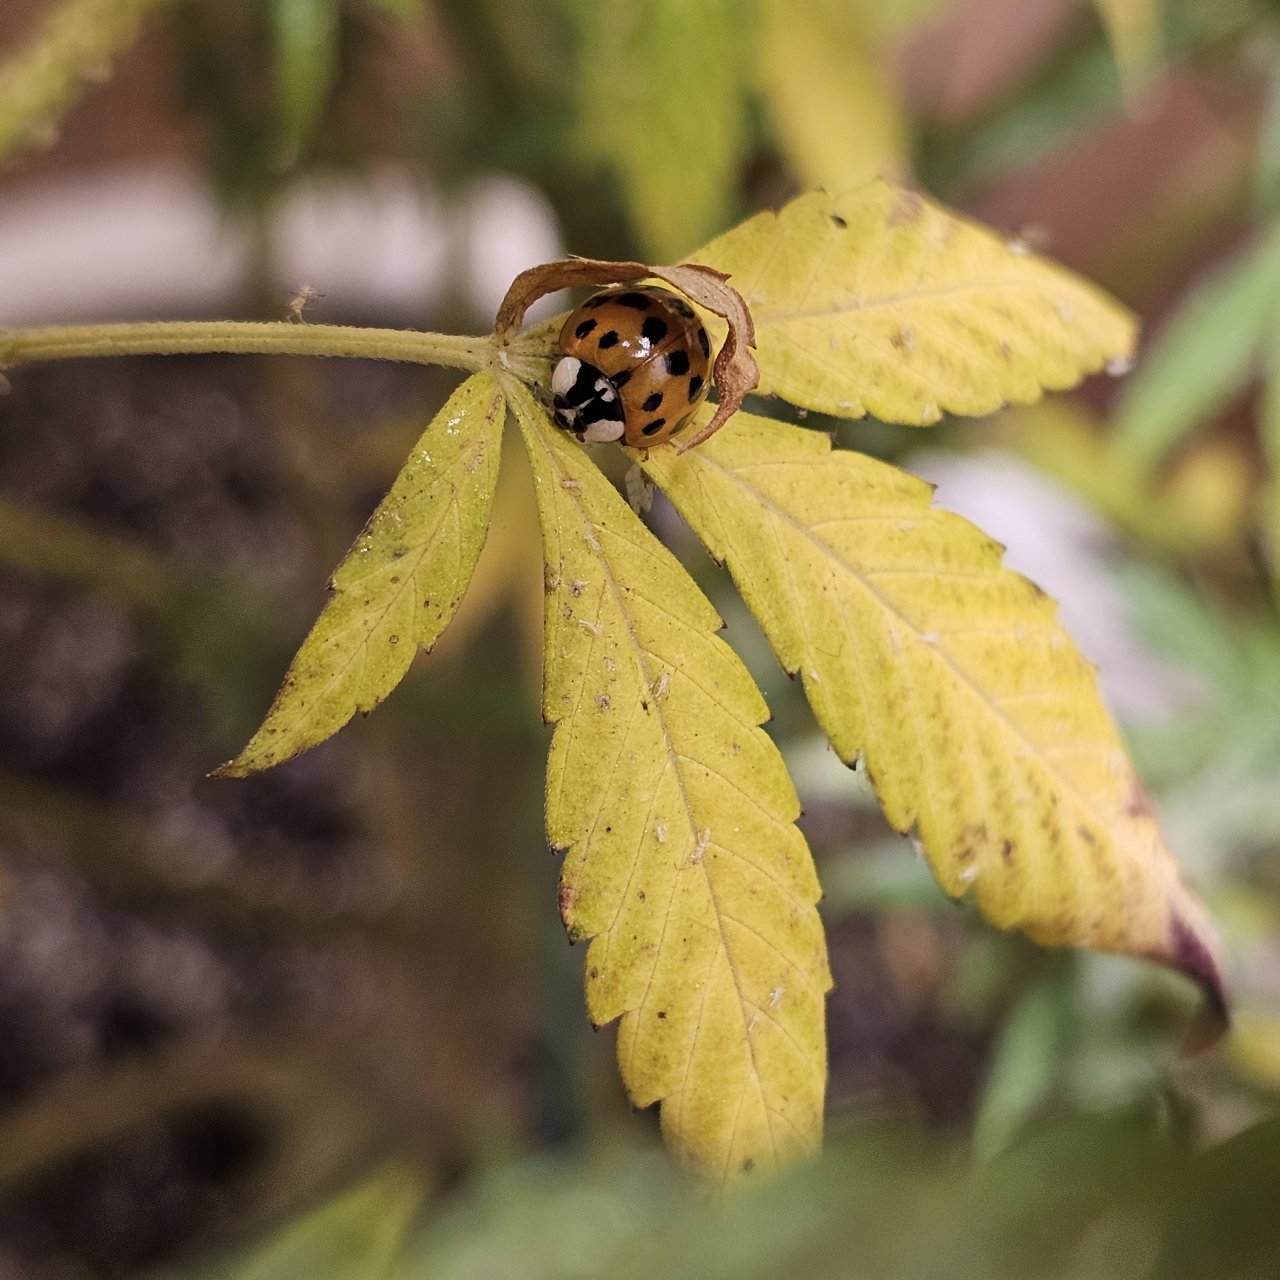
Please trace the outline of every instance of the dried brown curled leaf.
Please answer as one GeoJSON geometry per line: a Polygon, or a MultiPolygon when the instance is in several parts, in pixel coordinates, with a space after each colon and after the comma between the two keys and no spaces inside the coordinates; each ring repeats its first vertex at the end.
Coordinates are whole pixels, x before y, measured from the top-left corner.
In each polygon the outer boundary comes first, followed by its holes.
{"type": "Polygon", "coordinates": [[[718,400],[714,415],[695,436],[680,446],[680,453],[699,444],[715,433],[740,407],[744,399],[759,383],[759,370],[750,349],[755,343],[755,330],[750,310],[739,292],[729,284],[727,274],[707,265],[687,263],[659,267],[633,261],[571,258],[535,266],[519,274],[512,283],[497,312],[494,334],[502,338],[518,333],[529,305],[544,295],[566,287],[625,283],[642,279],[658,279],[684,294],[688,299],[725,320],[728,332],[714,361],[713,374],[718,400]]]}

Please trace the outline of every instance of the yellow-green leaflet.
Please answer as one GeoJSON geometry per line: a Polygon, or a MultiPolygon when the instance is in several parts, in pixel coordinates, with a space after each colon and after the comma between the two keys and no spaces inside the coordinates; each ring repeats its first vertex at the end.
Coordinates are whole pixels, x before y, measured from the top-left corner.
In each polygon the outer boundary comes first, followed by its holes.
{"type": "Polygon", "coordinates": [[[618,1055],[624,1083],[637,1106],[660,1102],[663,1131],[677,1155],[715,1181],[768,1172],[817,1149],[826,1073],[823,996],[830,984],[822,929],[815,907],[819,890],[806,841],[794,824],[799,805],[781,758],[760,725],[768,710],[745,668],[715,632],[721,620],[673,556],[653,538],[580,447],[555,427],[523,388],[512,387],[512,402],[530,453],[543,532],[547,583],[544,716],[556,725],[548,766],[547,823],[549,843],[565,852],[560,889],[561,911],[571,938],[591,940],[585,964],[588,1014],[597,1026],[620,1016],[618,1055]]]}
{"type": "Polygon", "coordinates": [[[892,467],[851,451],[834,451],[825,436],[740,412],[719,436],[681,456],[668,445],[652,450],[643,464],[717,558],[724,560],[786,669],[798,673],[820,724],[846,763],[862,757],[889,820],[899,830],[915,829],[935,874],[949,895],[970,895],[990,922],[1048,944],[1087,947],[1160,959],[1198,980],[1221,1012],[1222,990],[1213,930],[1162,841],[1138,780],[1097,691],[1095,675],[1056,620],[1055,605],[1029,581],[1001,567],[999,546],[960,517],[931,507],[929,486],[892,467]]]}
{"type": "Polygon", "coordinates": [[[742,6],[733,0],[652,0],[628,4],[573,0],[566,8],[577,38],[576,60],[577,142],[585,158],[599,162],[614,172],[632,223],[648,257],[668,263],[728,222],[734,205],[738,171],[748,142],[745,86],[742,81],[742,6]]]}
{"type": "Polygon", "coordinates": [[[430,648],[451,620],[470,579],[489,524],[500,455],[506,401],[492,376],[483,373],[470,376],[437,414],[331,581],[333,595],[295,657],[264,722],[241,753],[217,772],[238,777],[284,761],[333,734],[358,712],[367,712],[389,694],[403,676],[419,647],[430,648]]]}
{"type": "Polygon", "coordinates": [[[1162,54],[1161,28],[1163,0],[1095,0],[1095,5],[1107,30],[1126,96],[1135,105],[1139,94],[1148,87],[1158,69],[1162,54]]]}
{"type": "Polygon", "coordinates": [[[807,186],[843,191],[879,176],[902,175],[907,170],[908,132],[904,103],[893,79],[887,43],[876,29],[877,17],[869,5],[850,4],[848,0],[762,0],[758,10],[760,29],[756,45],[757,74],[764,103],[788,168],[807,186]]]}
{"type": "Polygon", "coordinates": [[[818,191],[795,198],[778,213],[761,213],[705,246],[690,259],[726,271],[753,311],[761,394],[776,394],[802,407],[852,418],[870,413],[889,421],[922,425],[937,421],[944,412],[979,416],[1010,403],[1034,402],[1044,389],[1061,389],[1133,350],[1136,328],[1132,315],[1088,282],[975,224],[944,211],[914,193],[878,181],[837,198],[818,191]]]}

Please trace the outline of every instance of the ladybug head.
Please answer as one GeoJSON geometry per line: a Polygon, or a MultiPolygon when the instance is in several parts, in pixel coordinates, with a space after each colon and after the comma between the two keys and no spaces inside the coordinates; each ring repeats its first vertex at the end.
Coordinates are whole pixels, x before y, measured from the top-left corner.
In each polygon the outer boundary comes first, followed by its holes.
{"type": "Polygon", "coordinates": [[[615,383],[598,369],[576,357],[565,355],[555,366],[551,383],[553,412],[556,422],[585,441],[613,441],[622,438],[624,431],[624,412],[621,398],[615,383]]]}

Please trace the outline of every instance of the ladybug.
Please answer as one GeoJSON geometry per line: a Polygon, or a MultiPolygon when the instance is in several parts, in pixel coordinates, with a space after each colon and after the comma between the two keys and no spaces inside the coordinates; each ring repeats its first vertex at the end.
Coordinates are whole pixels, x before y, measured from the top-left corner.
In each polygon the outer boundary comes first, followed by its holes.
{"type": "Polygon", "coordinates": [[[710,345],[706,331],[690,305],[675,293],[657,286],[623,287],[604,289],[588,299],[566,319],[558,340],[562,355],[552,374],[552,406],[556,422],[586,441],[623,440],[627,445],[643,447],[663,442],[684,427],[707,395],[710,345]]]}

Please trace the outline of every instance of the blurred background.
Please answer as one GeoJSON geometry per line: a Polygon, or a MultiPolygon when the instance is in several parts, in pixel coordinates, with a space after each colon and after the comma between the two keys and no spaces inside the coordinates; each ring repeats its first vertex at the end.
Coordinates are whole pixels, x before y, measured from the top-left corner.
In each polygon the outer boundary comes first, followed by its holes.
{"type": "Polygon", "coordinates": [[[747,1198],[708,1207],[664,1161],[652,1112],[631,1115],[615,1075],[612,1030],[591,1032],[581,1006],[581,961],[561,930],[540,805],[548,733],[538,718],[541,570],[521,459],[507,459],[490,539],[459,619],[385,706],[300,759],[248,782],[205,779],[247,739],[324,598],[324,581],[455,380],[444,372],[345,362],[211,357],[101,360],[15,368],[0,408],[0,1277],[273,1277],[1259,1276],[1280,1274],[1280,620],[1280,7],[1257,0],[353,0],[6,0],[0,17],[0,326],[218,316],[485,330],[512,274],[562,252],[672,261],[748,214],[816,184],[841,191],[879,174],[906,181],[1097,280],[1145,317],[1140,360],[1041,405],[931,429],[805,419],[936,482],[938,498],[1007,543],[1009,562],[1051,593],[1103,681],[1178,857],[1215,912],[1230,952],[1238,1012],[1233,1036],[1208,1056],[1179,1055],[1195,996],[1180,980],[1135,962],[1041,951],[950,904],[828,748],[727,581],[661,500],[649,518],[714,600],[770,703],[823,881],[833,969],[829,1158],[747,1198]]]}

